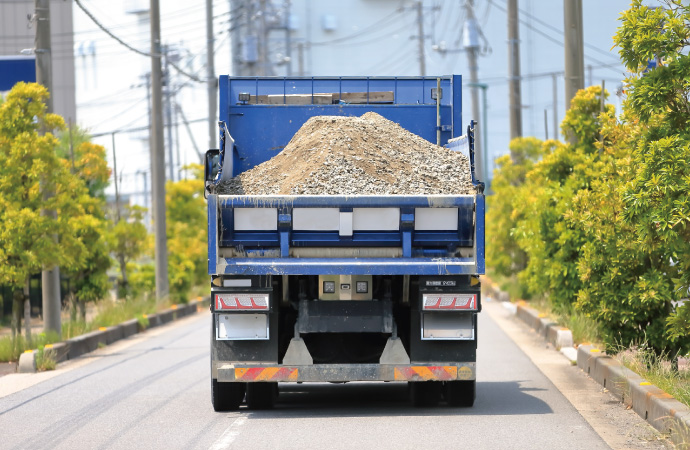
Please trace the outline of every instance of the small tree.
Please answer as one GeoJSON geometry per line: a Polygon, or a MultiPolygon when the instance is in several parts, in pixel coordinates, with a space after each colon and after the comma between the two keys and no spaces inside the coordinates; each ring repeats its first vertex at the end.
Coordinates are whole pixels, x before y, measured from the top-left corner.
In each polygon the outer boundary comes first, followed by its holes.
{"type": "Polygon", "coordinates": [[[0,106],[0,283],[11,286],[15,290],[13,313],[13,334],[19,332],[21,324],[21,304],[28,301],[28,291],[30,275],[41,272],[43,267],[59,266],[69,268],[77,266],[82,262],[85,249],[77,234],[77,228],[85,213],[80,201],[87,195],[86,190],[78,178],[71,175],[65,162],[56,155],[57,138],[49,131],[39,135],[39,130],[59,130],[64,128],[64,122],[58,115],[46,113],[45,100],[49,94],[43,86],[33,83],[17,83],[0,106]],[[40,213],[43,209],[58,211],[57,219],[40,213]],[[54,193],[49,197],[44,197],[45,192],[54,193]],[[53,238],[55,234],[60,238],[58,243],[53,238]]]}
{"type": "Polygon", "coordinates": [[[166,217],[168,241],[170,284],[172,297],[181,302],[186,302],[191,288],[203,282],[206,276],[207,267],[206,216],[205,202],[203,196],[203,167],[198,165],[191,165],[184,169],[192,172],[193,177],[175,182],[169,182],[166,187],[166,217]]]}
{"type": "Polygon", "coordinates": [[[526,175],[543,154],[544,148],[542,141],[530,137],[513,139],[510,143],[511,154],[500,157],[497,161],[497,165],[492,182],[493,194],[487,198],[488,207],[487,218],[487,259],[490,263],[493,270],[502,276],[511,277],[523,271],[527,265],[527,255],[524,250],[519,247],[515,235],[516,229],[515,224],[523,219],[524,205],[519,203],[525,195],[522,191],[525,187],[526,175]]]}
{"type": "Polygon", "coordinates": [[[137,205],[123,207],[120,215],[120,219],[113,223],[108,235],[108,242],[110,253],[113,254],[120,267],[120,277],[118,281],[118,296],[121,298],[127,298],[130,294],[127,268],[128,264],[136,259],[147,251],[149,235],[143,221],[146,209],[137,205]]]}
{"type": "Polygon", "coordinates": [[[666,0],[664,8],[649,8],[639,0],[634,0],[630,9],[622,14],[621,24],[614,39],[622,59],[631,75],[626,82],[627,98],[624,105],[626,119],[633,127],[632,162],[635,172],[623,195],[626,223],[635,229],[639,246],[653,259],[657,270],[654,282],[647,283],[644,290],[644,297],[661,304],[668,313],[666,335],[676,348],[686,352],[690,350],[690,303],[675,307],[671,301],[687,297],[690,286],[690,80],[690,29],[686,26],[690,21],[690,7],[677,0],[666,0]],[[672,292],[658,287],[667,283],[674,285],[672,292]],[[656,68],[647,70],[648,63],[653,60],[658,63],[656,68]]]}
{"type": "Polygon", "coordinates": [[[74,127],[67,132],[62,133],[61,142],[58,153],[67,160],[72,173],[79,177],[88,189],[88,197],[84,198],[83,206],[88,216],[78,226],[78,237],[83,242],[87,252],[81,265],[65,272],[70,281],[68,296],[71,302],[71,316],[74,321],[78,313],[83,322],[86,318],[86,303],[99,300],[107,294],[109,287],[107,272],[111,265],[106,236],[108,225],[105,215],[105,198],[104,191],[109,179],[110,171],[107,165],[105,148],[90,142],[86,133],[74,127]]]}
{"type": "Polygon", "coordinates": [[[543,159],[529,172],[523,195],[515,201],[523,209],[515,233],[518,244],[529,256],[526,269],[521,275],[521,279],[532,293],[547,295],[556,308],[569,311],[582,285],[576,268],[581,254],[581,250],[586,241],[584,230],[573,219],[573,198],[582,190],[589,190],[592,182],[598,175],[598,168],[595,162],[598,158],[597,144],[600,137],[601,124],[598,118],[601,100],[601,87],[595,86],[578,92],[572,101],[562,125],[563,135],[571,137],[573,144],[551,142],[545,150],[543,159]]]}

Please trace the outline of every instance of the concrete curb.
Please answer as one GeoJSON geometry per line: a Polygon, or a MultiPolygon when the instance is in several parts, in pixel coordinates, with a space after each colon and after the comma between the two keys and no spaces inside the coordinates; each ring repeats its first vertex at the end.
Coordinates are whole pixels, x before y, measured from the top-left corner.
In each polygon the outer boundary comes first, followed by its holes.
{"type": "Polygon", "coordinates": [[[17,368],[18,373],[36,373],[36,352],[32,350],[28,350],[21,354],[19,360],[17,368]]]}
{"type": "Polygon", "coordinates": [[[517,309],[516,316],[539,334],[543,336],[545,340],[554,346],[558,350],[573,347],[573,341],[572,332],[568,329],[562,327],[555,322],[541,314],[537,311],[523,304],[517,303],[517,309]]]}
{"type": "Polygon", "coordinates": [[[540,316],[539,312],[527,306],[522,302],[517,304],[516,309],[509,301],[509,295],[492,284],[488,288],[492,296],[503,301],[506,309],[514,314],[522,321],[540,334],[570,360],[585,372],[659,431],[670,435],[672,441],[681,448],[686,448],[690,442],[690,409],[667,393],[643,379],[638,375],[598,349],[588,345],[582,345],[576,350],[573,346],[572,332],[559,326],[550,320],[540,316]]]}
{"type": "MultiPolygon", "coordinates": [[[[178,305],[172,305],[172,307],[154,314],[143,316],[148,319],[149,324],[146,328],[135,318],[110,327],[102,327],[97,330],[57,343],[46,345],[44,351],[52,354],[58,364],[69,359],[73,359],[90,352],[151,328],[168,323],[186,316],[192,315],[198,311],[200,306],[206,305],[211,300],[207,297],[200,300],[192,300],[188,304],[178,305]]],[[[36,373],[36,350],[26,352],[21,355],[17,371],[21,373],[36,373]]]]}
{"type": "Polygon", "coordinates": [[[561,327],[555,322],[545,317],[535,310],[526,306],[525,302],[511,303],[509,293],[500,290],[494,283],[490,282],[485,286],[491,297],[500,301],[506,310],[517,317],[531,328],[544,337],[546,341],[552,345],[558,350],[566,350],[561,352],[574,364],[576,360],[573,353],[574,350],[573,345],[574,343],[572,333],[569,329],[561,327]],[[572,348],[573,351],[567,350],[572,348]]]}
{"type": "Polygon", "coordinates": [[[578,348],[577,357],[578,367],[584,371],[624,403],[632,408],[640,416],[662,433],[669,433],[673,442],[678,445],[687,445],[690,441],[690,408],[679,402],[669,394],[648,382],[606,354],[589,345],[583,345],[578,348]]]}

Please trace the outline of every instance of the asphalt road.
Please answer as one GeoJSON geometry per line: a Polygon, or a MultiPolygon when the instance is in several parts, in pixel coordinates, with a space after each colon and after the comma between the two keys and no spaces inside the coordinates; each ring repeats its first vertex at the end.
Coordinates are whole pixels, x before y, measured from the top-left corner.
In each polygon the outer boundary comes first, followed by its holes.
{"type": "Polygon", "coordinates": [[[208,313],[200,313],[170,326],[159,328],[98,351],[43,378],[23,378],[43,375],[8,375],[0,379],[0,449],[71,449],[132,448],[267,449],[435,448],[508,449],[600,449],[609,447],[568,400],[485,312],[480,315],[477,399],[474,408],[460,409],[447,407],[415,408],[409,403],[406,384],[374,383],[281,385],[279,403],[273,411],[221,413],[214,413],[210,401],[208,340],[210,321],[208,313]],[[29,386],[3,397],[3,392],[13,392],[12,384],[29,386]]]}

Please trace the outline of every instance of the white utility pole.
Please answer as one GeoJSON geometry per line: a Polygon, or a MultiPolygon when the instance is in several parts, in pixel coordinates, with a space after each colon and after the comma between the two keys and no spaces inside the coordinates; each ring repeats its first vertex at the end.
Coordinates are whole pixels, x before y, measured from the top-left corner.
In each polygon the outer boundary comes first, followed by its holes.
{"type": "Polygon", "coordinates": [[[209,139],[208,148],[212,149],[216,148],[217,120],[217,103],[216,96],[217,82],[215,74],[214,55],[213,13],[213,4],[212,0],[206,0],[206,26],[207,48],[207,81],[208,103],[208,123],[209,139]]]}
{"type": "Polygon", "coordinates": [[[518,0],[508,0],[508,52],[509,82],[510,124],[510,136],[511,140],[522,135],[521,96],[520,44],[519,33],[518,0]]]}
{"type": "MultiPolygon", "coordinates": [[[[472,103],[472,119],[478,122],[480,117],[478,71],[477,59],[480,48],[478,26],[474,15],[473,4],[473,0],[465,1],[466,19],[464,26],[463,39],[463,48],[467,52],[470,77],[470,87],[472,103]]],[[[484,174],[483,167],[484,163],[482,149],[483,143],[480,137],[479,129],[476,126],[474,135],[475,141],[474,151],[475,173],[478,178],[484,174]]],[[[485,182],[488,180],[480,180],[485,182]]],[[[484,124],[479,125],[484,127],[484,124]]]]}
{"type": "Polygon", "coordinates": [[[163,128],[162,99],[161,39],[160,34],[160,17],[159,0],[150,0],[151,28],[151,45],[152,127],[151,132],[152,138],[151,159],[152,197],[155,250],[155,267],[156,299],[161,300],[169,296],[168,261],[166,231],[165,158],[163,128]]]}
{"type": "MultiPolygon", "coordinates": [[[[35,0],[35,16],[36,32],[35,45],[36,67],[36,81],[47,89],[50,95],[46,101],[46,112],[53,113],[52,58],[50,28],[50,9],[49,0],[35,0]]],[[[61,305],[60,282],[60,268],[56,265],[51,268],[45,267],[42,272],[42,306],[45,332],[54,332],[61,336],[61,305]]],[[[43,214],[56,219],[57,215],[56,210],[43,210],[43,214]]],[[[44,192],[44,198],[52,198],[53,192],[44,192]]],[[[58,237],[54,234],[53,238],[57,241],[58,237]]],[[[24,300],[28,302],[28,298],[24,300]]]]}

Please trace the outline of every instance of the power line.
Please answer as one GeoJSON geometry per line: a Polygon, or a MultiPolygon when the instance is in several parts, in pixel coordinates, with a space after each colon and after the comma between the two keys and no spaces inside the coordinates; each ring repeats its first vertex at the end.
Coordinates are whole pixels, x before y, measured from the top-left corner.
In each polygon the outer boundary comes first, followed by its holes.
{"type": "MultiPolygon", "coordinates": [[[[123,111],[111,116],[95,125],[94,124],[94,128],[103,123],[108,122],[130,110],[134,107],[140,104],[144,100],[148,100],[145,98],[136,101],[136,102],[123,111]]],[[[173,96],[178,94],[182,89],[189,86],[188,82],[177,85],[172,93],[173,96]]],[[[215,52],[220,48],[229,37],[229,33],[221,40],[217,42],[214,51],[215,52]]],[[[142,115],[127,123],[125,127],[137,122],[142,119],[146,117],[150,113],[146,112],[146,113],[142,115]]],[[[201,55],[198,53],[193,56],[192,60],[201,55]]],[[[100,133],[97,135],[105,134],[109,134],[113,132],[108,133],[100,133]]],[[[147,125],[143,130],[148,129],[147,125]]],[[[191,121],[190,124],[196,121],[191,121]]]]}
{"type": "Polygon", "coordinates": [[[380,42],[383,37],[387,37],[398,32],[405,31],[403,30],[408,29],[413,25],[413,21],[402,25],[398,28],[391,30],[387,30],[383,32],[384,36],[376,36],[364,41],[355,42],[337,43],[331,45],[350,46],[357,46],[370,44],[376,42],[380,42]]]}
{"type": "MultiPolygon", "coordinates": [[[[90,137],[94,138],[106,136],[114,134],[128,133],[132,132],[145,131],[150,129],[150,126],[145,126],[130,128],[122,128],[105,132],[89,134],[90,137]]],[[[187,123],[194,123],[203,122],[207,121],[207,118],[199,118],[201,119],[188,120],[187,123]]],[[[176,126],[183,125],[185,124],[182,122],[176,122],[170,125],[176,126]]]]}
{"type": "Polygon", "coordinates": [[[314,46],[319,46],[330,45],[341,42],[351,39],[359,37],[372,31],[380,31],[380,27],[385,23],[398,14],[404,12],[404,8],[398,8],[390,14],[375,22],[361,30],[355,33],[345,36],[327,41],[313,42],[309,45],[314,46]]]}
{"type": "MultiPolygon", "coordinates": [[[[80,0],[74,0],[77,5],[98,27],[112,38],[131,51],[146,57],[165,57],[161,54],[154,54],[136,49],[118,37],[103,25],[82,5],[80,0]]],[[[168,58],[168,63],[180,73],[194,81],[199,82],[205,82],[205,81],[183,70],[168,58]]]]}
{"type": "MultiPolygon", "coordinates": [[[[550,41],[560,46],[566,45],[561,41],[536,28],[532,24],[521,18],[520,22],[528,28],[550,41]]],[[[600,65],[601,68],[608,68],[612,69],[613,67],[621,65],[620,60],[615,63],[605,63],[589,55],[585,55],[585,57],[594,62],[600,65]]],[[[493,0],[487,0],[495,7],[503,12],[508,12],[505,8],[493,2],[493,0]]]]}

